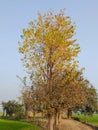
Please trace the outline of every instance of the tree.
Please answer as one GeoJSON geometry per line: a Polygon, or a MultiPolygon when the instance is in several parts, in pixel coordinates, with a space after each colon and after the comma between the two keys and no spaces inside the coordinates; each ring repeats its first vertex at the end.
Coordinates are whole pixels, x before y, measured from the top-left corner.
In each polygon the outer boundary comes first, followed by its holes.
{"type": "Polygon", "coordinates": [[[34,20],[36,21],[30,23],[28,29],[23,29],[22,41],[20,42],[19,43],[19,52],[23,54],[23,56],[22,60],[30,75],[30,78],[34,87],[36,94],[36,98],[37,102],[41,107],[44,112],[47,113],[49,120],[49,130],[53,130],[53,125],[51,125],[51,120],[53,115],[55,115],[57,109],[58,113],[62,108],[62,103],[64,107],[66,103],[63,99],[64,94],[65,94],[63,89],[67,88],[67,81],[71,78],[65,75],[65,73],[72,67],[76,67],[77,63],[75,59],[80,51],[80,47],[79,46],[76,42],[73,37],[75,33],[75,27],[72,23],[70,17],[65,16],[64,12],[62,9],[59,14],[54,15],[52,11],[50,11],[42,16],[39,12],[38,15],[38,20],[34,20]]]}
{"type": "Polygon", "coordinates": [[[74,111],[76,112],[79,111],[82,113],[86,114],[84,115],[89,114],[93,114],[93,113],[98,111],[98,95],[97,91],[94,87],[90,82],[89,80],[85,79],[84,81],[84,85],[83,86],[85,91],[85,95],[86,99],[85,97],[85,103],[75,107],[74,111]]]}
{"type": "Polygon", "coordinates": [[[5,113],[7,117],[6,108],[7,110],[7,103],[6,102],[2,102],[3,110],[3,116],[5,116],[5,113]]]}
{"type": "Polygon", "coordinates": [[[86,103],[84,107],[85,107],[85,112],[91,114],[96,111],[98,110],[98,95],[96,90],[92,84],[89,82],[91,81],[85,80],[86,96],[86,103]]]}
{"type": "Polygon", "coordinates": [[[20,116],[20,119],[23,115],[23,107],[22,104],[20,104],[14,100],[10,100],[7,102],[2,102],[3,109],[6,113],[6,116],[8,116],[12,117],[14,113],[15,118],[16,117],[19,118],[20,116]],[[21,113],[22,115],[20,115],[21,113]]]}
{"type": "Polygon", "coordinates": [[[27,88],[29,89],[25,88],[27,89],[22,90],[22,95],[21,99],[25,109],[25,115],[27,119],[28,117],[28,112],[30,111],[34,111],[32,110],[33,108],[33,101],[31,89],[27,88]]]}
{"type": "Polygon", "coordinates": [[[84,105],[86,101],[86,94],[84,86],[84,80],[85,82],[83,75],[83,70],[85,69],[78,70],[78,68],[71,68],[71,69],[68,73],[68,77],[70,77],[67,81],[67,87],[65,89],[65,96],[66,94],[65,99],[66,104],[65,107],[68,111],[68,118],[71,118],[72,117],[72,113],[71,113],[74,108],[78,106],[84,105]]]}
{"type": "Polygon", "coordinates": [[[21,97],[20,95],[19,99],[22,103],[24,107],[25,112],[25,116],[28,120],[29,115],[29,111],[33,111],[33,116],[35,113],[35,102],[34,93],[33,86],[30,86],[30,84],[28,84],[27,79],[27,77],[25,77],[22,79],[21,77],[17,76],[18,80],[19,78],[22,84],[21,97]]]}

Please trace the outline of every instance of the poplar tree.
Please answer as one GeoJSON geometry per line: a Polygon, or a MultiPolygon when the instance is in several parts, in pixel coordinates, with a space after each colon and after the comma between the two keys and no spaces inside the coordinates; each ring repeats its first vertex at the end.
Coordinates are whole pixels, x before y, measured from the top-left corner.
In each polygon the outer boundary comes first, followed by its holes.
{"type": "MultiPolygon", "coordinates": [[[[66,99],[65,101],[66,94],[64,90],[69,86],[70,76],[66,73],[73,67],[74,69],[77,65],[77,61],[75,59],[80,51],[80,49],[79,44],[76,43],[76,39],[74,39],[75,31],[75,25],[71,22],[71,18],[69,16],[65,16],[65,14],[64,10],[61,10],[58,14],[54,14],[54,12],[50,10],[49,12],[42,15],[39,11],[38,15],[38,19],[33,21],[29,23],[29,27],[27,29],[23,29],[22,40],[19,44],[19,51],[23,56],[22,60],[25,67],[26,67],[35,90],[37,103],[40,104],[42,111],[44,111],[48,116],[49,121],[49,125],[48,130],[53,130],[53,124],[52,119],[54,114],[55,115],[56,111],[58,112],[66,106],[66,99]]],[[[70,96],[69,88],[68,87],[68,92],[70,96]]],[[[74,85],[74,87],[76,86],[78,85],[74,85]]]]}

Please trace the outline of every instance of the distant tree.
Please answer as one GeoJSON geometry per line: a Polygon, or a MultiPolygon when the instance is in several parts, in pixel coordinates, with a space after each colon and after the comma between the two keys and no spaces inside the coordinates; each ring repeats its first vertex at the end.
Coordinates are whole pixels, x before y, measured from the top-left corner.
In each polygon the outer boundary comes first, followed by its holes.
{"type": "MultiPolygon", "coordinates": [[[[28,29],[23,29],[22,42],[19,42],[19,52],[23,54],[23,56],[22,60],[30,75],[30,78],[34,87],[35,95],[34,99],[36,100],[36,105],[39,106],[40,104],[40,110],[45,111],[43,112],[47,114],[49,121],[49,125],[48,130],[53,130],[53,124],[52,119],[55,114],[56,113],[61,111],[66,105],[67,108],[65,97],[65,89],[69,89],[68,93],[70,96],[70,90],[72,93],[71,89],[75,88],[77,89],[79,85],[73,85],[72,81],[70,84],[70,78],[67,74],[68,70],[73,67],[73,68],[77,66],[77,61],[76,63],[75,59],[80,51],[80,47],[79,46],[76,42],[73,37],[75,33],[75,27],[72,23],[70,17],[64,16],[64,11],[61,10],[58,14],[54,15],[52,11],[48,12],[48,13],[43,15],[43,17],[39,12],[38,15],[38,20],[34,20],[36,21],[30,23],[28,29]]],[[[81,100],[77,100],[78,103],[81,100]]],[[[79,91],[78,92],[76,91],[77,95],[79,91]]]]}
{"type": "Polygon", "coordinates": [[[33,99],[34,100],[33,96],[34,94],[32,85],[31,87],[30,84],[28,86],[28,82],[26,77],[25,77],[22,79],[21,77],[17,76],[18,80],[19,78],[22,84],[21,97],[20,95],[19,99],[22,103],[24,107],[25,113],[25,117],[28,118],[29,117],[28,112],[30,111],[32,111],[35,112],[33,111],[35,106],[33,99]]]}
{"type": "Polygon", "coordinates": [[[3,112],[3,116],[5,116],[5,113],[7,117],[6,108],[7,110],[7,102],[2,102],[3,112]]]}
{"type": "Polygon", "coordinates": [[[23,106],[14,100],[10,100],[7,102],[2,102],[3,109],[6,113],[6,115],[12,117],[14,113],[15,116],[16,118],[19,113],[23,114],[23,106]]]}
{"type": "Polygon", "coordinates": [[[86,93],[86,98],[85,111],[87,113],[92,113],[98,110],[98,94],[96,90],[92,84],[87,80],[85,81],[86,93]]]}
{"type": "Polygon", "coordinates": [[[74,110],[75,112],[80,111],[81,113],[88,114],[93,114],[93,113],[98,111],[98,95],[97,91],[93,85],[91,84],[89,80],[84,80],[84,85],[83,86],[85,90],[86,98],[86,100],[84,104],[77,106],[76,106],[74,110]]]}
{"type": "Polygon", "coordinates": [[[31,96],[32,93],[31,92],[29,89],[26,89],[22,91],[22,102],[24,106],[25,110],[25,115],[27,119],[28,117],[28,112],[31,111],[32,111],[32,109],[33,101],[32,103],[33,100],[31,96]]]}
{"type": "Polygon", "coordinates": [[[69,75],[70,79],[69,78],[69,83],[65,91],[66,95],[65,97],[66,101],[66,107],[68,111],[68,115],[67,113],[68,118],[72,118],[72,110],[77,106],[81,106],[85,104],[86,100],[86,94],[84,86],[84,80],[85,82],[83,75],[83,69],[79,70],[81,71],[77,70],[75,70],[75,69],[71,71],[69,75]]]}

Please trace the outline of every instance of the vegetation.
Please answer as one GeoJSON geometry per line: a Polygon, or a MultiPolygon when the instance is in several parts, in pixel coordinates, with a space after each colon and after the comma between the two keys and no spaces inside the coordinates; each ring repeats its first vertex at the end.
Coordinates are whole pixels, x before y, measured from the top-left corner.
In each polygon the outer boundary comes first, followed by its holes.
{"type": "Polygon", "coordinates": [[[85,104],[81,106],[78,106],[72,111],[77,112],[78,111],[80,113],[87,115],[93,115],[94,112],[98,112],[98,94],[96,90],[92,84],[87,80],[85,80],[85,84],[84,84],[86,95],[86,100],[85,104]]]}
{"type": "Polygon", "coordinates": [[[23,122],[15,121],[10,120],[0,119],[0,130],[42,130],[36,125],[35,125],[28,123],[23,122]]]}
{"type": "Polygon", "coordinates": [[[77,62],[75,59],[80,51],[80,48],[78,44],[76,44],[76,40],[73,37],[75,33],[75,27],[72,23],[70,19],[70,17],[64,16],[64,11],[61,10],[58,14],[54,15],[52,11],[49,12],[43,16],[39,13],[38,14],[38,20],[35,21],[30,23],[28,29],[23,29],[22,42],[19,42],[19,52],[23,54],[23,56],[22,60],[30,75],[31,85],[32,87],[33,85],[32,91],[33,93],[31,97],[32,97],[32,103],[35,103],[36,107],[36,109],[38,109],[46,114],[47,114],[49,121],[49,125],[48,129],[53,130],[53,126],[54,122],[58,123],[57,119],[58,116],[63,109],[71,109],[75,107],[77,105],[83,104],[85,101],[85,93],[83,87],[83,81],[82,70],[78,71],[77,62]],[[56,119],[52,123],[51,121],[54,115],[56,119]],[[81,91],[82,97],[79,92],[79,91],[81,91]]]}
{"type": "Polygon", "coordinates": [[[19,44],[19,52],[23,55],[22,60],[28,74],[28,77],[31,83],[29,87],[27,87],[26,78],[23,81],[25,88],[22,92],[22,100],[25,107],[25,113],[27,117],[28,110],[29,111],[37,112],[41,112],[48,117],[48,126],[47,130],[55,130],[57,125],[59,126],[60,122],[60,117],[61,111],[69,110],[68,111],[68,117],[70,118],[72,115],[72,110],[76,108],[82,108],[82,107],[86,108],[85,111],[89,106],[89,110],[94,108],[92,106],[97,104],[97,99],[96,92],[93,88],[89,87],[83,75],[83,69],[79,69],[78,66],[78,62],[76,61],[76,57],[77,57],[80,50],[79,44],[77,44],[75,38],[74,40],[75,31],[75,27],[72,23],[70,17],[66,16],[65,15],[63,10],[62,10],[57,14],[55,15],[53,11],[50,11],[42,16],[39,12],[38,15],[38,19],[33,21],[34,22],[30,22],[29,26],[27,29],[23,29],[23,33],[21,36],[22,40],[19,44]],[[92,101],[91,103],[91,99],[93,99],[92,101]],[[91,95],[94,94],[93,96],[91,95]]]}
{"type": "Polygon", "coordinates": [[[18,119],[23,118],[24,112],[23,106],[24,105],[20,104],[14,100],[10,100],[7,102],[2,102],[3,112],[3,116],[7,116],[5,117],[9,116],[7,117],[13,117],[18,119]]]}
{"type": "Polygon", "coordinates": [[[79,120],[83,122],[86,122],[91,124],[96,125],[98,126],[98,114],[89,115],[87,114],[88,115],[82,114],[73,114],[73,118],[77,120],[79,120]]]}
{"type": "Polygon", "coordinates": [[[85,83],[86,89],[86,94],[87,92],[86,97],[86,103],[84,107],[85,108],[84,111],[85,112],[89,114],[91,114],[96,111],[98,111],[98,94],[96,90],[92,84],[87,80],[86,81],[86,85],[85,83]]]}

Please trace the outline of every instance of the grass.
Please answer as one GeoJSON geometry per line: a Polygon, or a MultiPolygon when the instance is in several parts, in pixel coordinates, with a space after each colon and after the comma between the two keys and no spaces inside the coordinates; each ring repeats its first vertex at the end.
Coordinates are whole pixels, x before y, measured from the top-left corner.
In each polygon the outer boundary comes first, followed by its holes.
{"type": "Polygon", "coordinates": [[[41,130],[36,124],[32,124],[24,122],[16,121],[4,119],[0,119],[0,130],[41,130]]]}
{"type": "Polygon", "coordinates": [[[98,127],[98,114],[89,115],[79,114],[73,114],[73,118],[80,121],[89,123],[95,125],[97,125],[98,127]]]}

